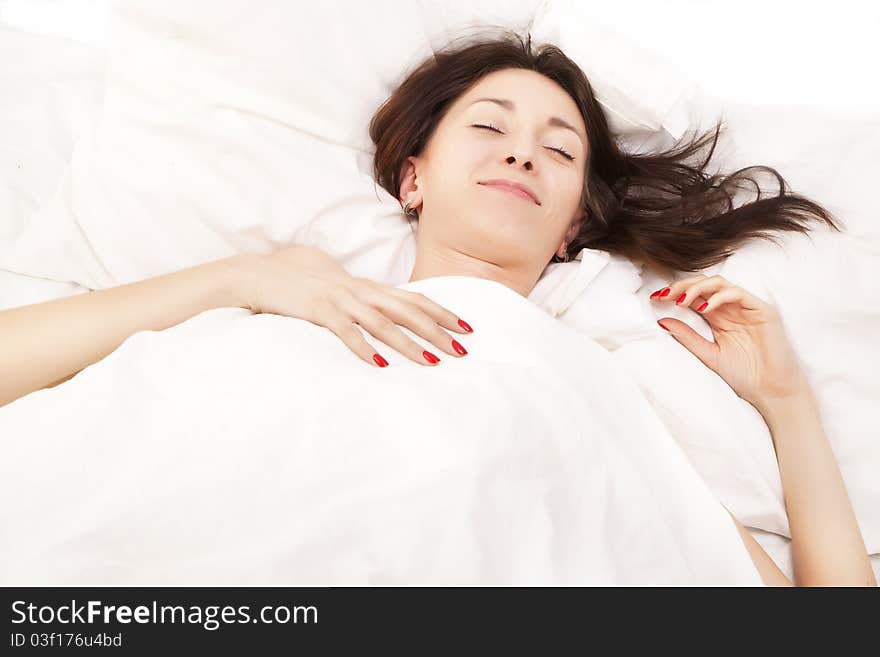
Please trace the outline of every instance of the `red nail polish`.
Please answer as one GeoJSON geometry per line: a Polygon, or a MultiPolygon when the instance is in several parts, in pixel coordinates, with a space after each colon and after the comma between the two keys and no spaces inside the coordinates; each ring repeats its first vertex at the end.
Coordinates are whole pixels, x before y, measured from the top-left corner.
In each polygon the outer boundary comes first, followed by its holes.
{"type": "Polygon", "coordinates": [[[703,312],[709,303],[705,302],[696,310],[699,312],[703,312]]]}
{"type": "Polygon", "coordinates": [[[380,355],[378,354],[374,354],[373,357],[374,362],[380,367],[386,367],[388,364],[386,360],[380,355]]]}
{"type": "Polygon", "coordinates": [[[663,289],[659,296],[661,297],[665,297],[669,294],[671,290],[668,287],[663,289]]]}
{"type": "Polygon", "coordinates": [[[470,332],[468,333],[473,332],[473,330],[464,320],[460,319],[459,318],[458,323],[465,331],[470,332]]]}
{"type": "Polygon", "coordinates": [[[430,352],[426,350],[423,352],[423,356],[429,363],[434,364],[439,362],[439,358],[430,352]]]}
{"type": "Polygon", "coordinates": [[[680,297],[676,300],[676,303],[679,304],[683,302],[686,296],[686,293],[682,293],[680,297]]]}
{"type": "Polygon", "coordinates": [[[662,290],[657,290],[650,295],[650,298],[654,298],[660,296],[660,294],[662,290]]]}
{"type": "Polygon", "coordinates": [[[664,330],[669,331],[669,329],[658,320],[657,322],[664,330]]]}
{"type": "Polygon", "coordinates": [[[465,355],[468,353],[464,347],[459,343],[455,340],[453,339],[452,341],[452,345],[454,349],[457,353],[461,355],[465,355]]]}

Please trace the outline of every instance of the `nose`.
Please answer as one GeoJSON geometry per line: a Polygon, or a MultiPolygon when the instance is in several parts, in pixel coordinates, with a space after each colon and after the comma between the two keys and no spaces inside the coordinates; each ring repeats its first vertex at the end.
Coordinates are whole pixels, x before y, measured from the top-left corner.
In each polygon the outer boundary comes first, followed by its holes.
{"type": "Polygon", "coordinates": [[[518,160],[524,163],[521,165],[527,170],[531,170],[533,167],[531,160],[524,157],[517,158],[517,157],[512,155],[507,157],[507,164],[515,164],[518,160]]]}
{"type": "Polygon", "coordinates": [[[530,136],[523,134],[512,138],[506,145],[512,149],[512,153],[507,156],[507,164],[513,164],[518,163],[527,170],[532,170],[534,166],[534,151],[535,145],[530,136]]]}

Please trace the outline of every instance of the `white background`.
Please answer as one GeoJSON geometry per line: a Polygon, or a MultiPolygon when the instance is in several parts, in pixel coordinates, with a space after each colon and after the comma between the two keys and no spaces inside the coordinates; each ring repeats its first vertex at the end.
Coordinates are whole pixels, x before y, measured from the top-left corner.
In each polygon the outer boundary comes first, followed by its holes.
{"type": "Polygon", "coordinates": [[[655,49],[700,81],[704,88],[720,98],[730,98],[758,104],[805,105],[843,111],[852,117],[853,110],[880,117],[880,44],[880,3],[860,0],[838,0],[831,2],[780,0],[736,0],[732,2],[685,0],[659,0],[654,2],[637,1],[606,3],[591,10],[614,22],[618,29],[650,49],[655,49]]]}
{"type": "MultiPolygon", "coordinates": [[[[658,52],[697,79],[712,95],[762,104],[805,105],[851,114],[855,112],[880,117],[880,75],[877,70],[880,60],[880,3],[862,0],[836,0],[832,2],[781,0],[621,0],[612,3],[578,0],[577,5],[586,13],[592,12],[621,33],[658,52]]],[[[107,0],[0,0],[0,22],[32,31],[63,36],[95,45],[105,44],[107,0]]]]}

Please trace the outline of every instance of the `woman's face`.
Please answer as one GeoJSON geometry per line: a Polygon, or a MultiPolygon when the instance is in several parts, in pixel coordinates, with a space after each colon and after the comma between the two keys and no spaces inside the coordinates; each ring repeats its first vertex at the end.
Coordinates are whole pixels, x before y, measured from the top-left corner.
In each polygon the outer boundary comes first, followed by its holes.
{"type": "Polygon", "coordinates": [[[400,199],[419,211],[417,261],[413,279],[442,274],[442,269],[431,267],[431,260],[445,260],[453,272],[455,263],[461,265],[460,271],[504,281],[527,295],[555,253],[574,236],[584,214],[580,204],[584,183],[587,144],[585,126],[575,102],[561,87],[541,74],[521,69],[508,69],[488,74],[454,102],[440,122],[421,155],[408,158],[404,170],[400,199]],[[503,179],[527,186],[537,196],[537,201],[482,182],[503,179]]]}

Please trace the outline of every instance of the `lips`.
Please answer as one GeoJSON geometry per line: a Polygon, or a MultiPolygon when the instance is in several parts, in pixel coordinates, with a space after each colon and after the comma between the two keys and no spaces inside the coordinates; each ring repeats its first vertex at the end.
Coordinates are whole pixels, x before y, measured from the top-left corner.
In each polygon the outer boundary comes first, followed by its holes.
{"type": "Polygon", "coordinates": [[[490,186],[496,186],[520,191],[528,195],[536,205],[541,205],[535,193],[526,185],[505,179],[490,179],[492,180],[480,181],[478,184],[490,186]]]}

